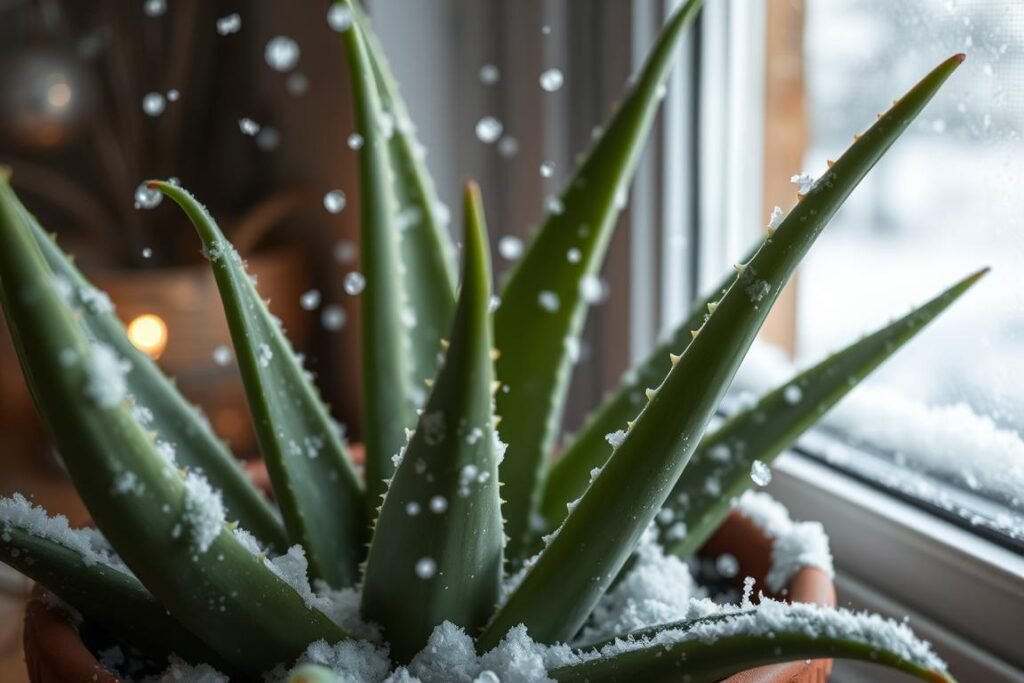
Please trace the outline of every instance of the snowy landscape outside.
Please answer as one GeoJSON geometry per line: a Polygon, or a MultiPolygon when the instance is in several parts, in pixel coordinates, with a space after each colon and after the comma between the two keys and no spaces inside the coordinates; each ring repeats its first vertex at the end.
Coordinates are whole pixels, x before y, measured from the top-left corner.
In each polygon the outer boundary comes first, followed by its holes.
{"type": "Polygon", "coordinates": [[[835,411],[830,423],[856,440],[880,448],[912,472],[901,487],[928,493],[916,473],[926,473],[1001,507],[987,523],[1020,540],[1024,527],[1024,386],[1020,372],[1024,324],[1024,230],[1024,4],[1013,0],[904,0],[812,0],[808,5],[805,50],[811,142],[802,171],[817,175],[851,143],[853,133],[861,131],[891,104],[886,93],[901,92],[933,63],[957,51],[968,55],[962,70],[948,83],[947,97],[937,98],[851,197],[801,268],[799,291],[798,355],[806,364],[924,301],[959,278],[986,265],[993,269],[987,278],[835,411]]]}

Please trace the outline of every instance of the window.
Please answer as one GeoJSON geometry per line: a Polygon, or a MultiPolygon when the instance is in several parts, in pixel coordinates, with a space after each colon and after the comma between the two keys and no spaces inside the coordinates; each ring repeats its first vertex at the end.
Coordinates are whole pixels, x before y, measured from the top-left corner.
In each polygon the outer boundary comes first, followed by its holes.
{"type": "MultiPolygon", "coordinates": [[[[848,200],[802,267],[798,292],[798,353],[815,358],[901,313],[984,264],[993,268],[987,277],[833,412],[827,424],[899,468],[872,461],[854,469],[965,518],[977,528],[1024,540],[1024,397],[1020,351],[1024,337],[1024,288],[1018,275],[1024,263],[1024,200],[1021,190],[1024,154],[1024,7],[1012,0],[911,1],[895,3],[878,0],[812,0],[807,4],[805,59],[811,135],[803,170],[816,174],[890,103],[884,98],[903,91],[921,74],[952,52],[967,52],[967,62],[848,200]]],[[[839,448],[826,452],[826,459],[853,467],[847,452],[839,448]]]]}

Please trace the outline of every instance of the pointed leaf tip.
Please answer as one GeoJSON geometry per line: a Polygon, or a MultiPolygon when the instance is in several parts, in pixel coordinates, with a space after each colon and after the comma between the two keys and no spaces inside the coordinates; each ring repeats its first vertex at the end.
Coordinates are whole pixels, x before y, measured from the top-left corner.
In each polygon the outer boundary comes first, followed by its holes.
{"type": "Polygon", "coordinates": [[[234,247],[230,244],[206,209],[183,186],[156,180],[153,185],[180,206],[192,222],[209,257],[231,335],[257,438],[291,542],[304,546],[311,576],[338,588],[353,584],[358,577],[359,543],[365,533],[364,494],[339,433],[329,415],[312,380],[305,373],[287,338],[262,300],[234,247]]]}
{"type": "Polygon", "coordinates": [[[985,265],[973,274],[967,277],[965,281],[970,284],[973,284],[981,279],[987,275],[991,271],[991,267],[985,265]]]}
{"type": "Polygon", "coordinates": [[[363,614],[382,626],[397,661],[406,662],[423,647],[436,624],[448,620],[473,633],[487,621],[498,598],[503,563],[501,510],[491,395],[493,381],[491,320],[489,313],[490,279],[489,250],[478,188],[467,182],[464,195],[465,224],[463,278],[448,350],[416,429],[399,463],[382,505],[369,553],[362,595],[363,614]],[[409,504],[425,511],[410,515],[409,504]]]}
{"type": "Polygon", "coordinates": [[[581,290],[582,277],[595,277],[607,250],[618,216],[664,93],[670,71],[679,61],[677,48],[698,13],[701,0],[686,0],[669,16],[632,85],[601,134],[591,146],[560,196],[560,211],[550,213],[507,279],[501,294],[502,304],[494,313],[495,338],[504,355],[496,364],[498,379],[514,381],[514,390],[497,395],[497,412],[505,417],[504,435],[509,445],[509,456],[502,461],[502,479],[507,485],[509,504],[505,509],[510,559],[523,559],[531,542],[530,519],[535,512],[546,471],[546,460],[557,438],[556,427],[564,410],[571,371],[572,340],[579,339],[590,303],[581,290]],[[571,248],[581,254],[579,267],[565,267],[566,256],[571,248]],[[538,306],[538,295],[545,297],[538,306]]]}
{"type": "Polygon", "coordinates": [[[482,198],[479,186],[476,182],[470,180],[465,183],[464,189],[465,233],[464,239],[466,252],[466,259],[464,269],[464,277],[468,277],[476,270],[486,271],[488,296],[489,288],[490,260],[482,198]],[[473,268],[474,264],[484,268],[473,268]]]}
{"type": "MultiPolygon", "coordinates": [[[[237,466],[237,462],[226,445],[200,416],[193,405],[179,393],[172,378],[168,378],[151,358],[133,346],[117,313],[104,307],[83,306],[77,309],[75,321],[87,338],[104,343],[132,365],[125,377],[126,385],[135,405],[146,407],[146,437],[152,445],[159,439],[161,449],[174,449],[177,462],[184,469],[199,468],[213,487],[221,492],[226,513],[240,520],[244,528],[280,553],[289,547],[283,526],[277,518],[264,494],[256,488],[237,466]]],[[[78,292],[92,292],[96,289],[73,264],[73,258],[60,249],[54,235],[48,233],[23,206],[19,206],[38,247],[53,273],[78,292]]]]}

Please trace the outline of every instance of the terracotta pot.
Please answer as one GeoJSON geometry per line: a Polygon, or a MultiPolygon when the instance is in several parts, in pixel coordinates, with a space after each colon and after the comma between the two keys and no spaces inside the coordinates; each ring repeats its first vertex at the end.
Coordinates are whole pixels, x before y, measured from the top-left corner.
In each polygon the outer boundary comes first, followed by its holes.
{"type": "MultiPolygon", "coordinates": [[[[762,587],[771,565],[772,540],[753,522],[734,510],[700,551],[703,556],[714,557],[727,553],[736,557],[740,568],[738,579],[750,576],[756,580],[756,586],[762,587]]],[[[800,661],[761,667],[741,672],[727,678],[724,683],[823,683],[827,680],[832,668],[833,659],[821,659],[808,662],[800,661]]],[[[770,596],[795,602],[811,603],[831,607],[836,605],[837,599],[833,581],[825,571],[817,568],[805,567],[796,573],[786,586],[785,595],[770,596]]]]}
{"type": "Polygon", "coordinates": [[[44,601],[42,588],[37,585],[30,599],[26,605],[23,640],[26,665],[30,680],[34,683],[118,683],[119,679],[101,666],[82,641],[77,631],[62,611],[47,605],[44,601]]]}
{"type": "MultiPolygon", "coordinates": [[[[37,586],[27,607],[25,616],[24,645],[27,669],[32,683],[67,683],[72,682],[119,683],[119,679],[102,668],[80,639],[75,628],[60,611],[48,607],[42,600],[42,589],[37,586]]],[[[700,552],[712,558],[727,552],[736,557],[740,566],[739,577],[753,576],[760,587],[770,567],[772,541],[751,521],[734,511],[700,552]]],[[[825,683],[832,668],[832,659],[824,659],[767,666],[745,671],[729,677],[722,683],[825,683]]],[[[833,582],[827,573],[815,568],[804,568],[798,572],[788,584],[785,597],[792,601],[835,606],[836,596],[833,582]]],[[[269,481],[263,462],[251,461],[246,468],[256,484],[265,490],[269,490],[269,481]]],[[[350,446],[355,459],[362,460],[362,446],[357,444],[350,446]]]]}

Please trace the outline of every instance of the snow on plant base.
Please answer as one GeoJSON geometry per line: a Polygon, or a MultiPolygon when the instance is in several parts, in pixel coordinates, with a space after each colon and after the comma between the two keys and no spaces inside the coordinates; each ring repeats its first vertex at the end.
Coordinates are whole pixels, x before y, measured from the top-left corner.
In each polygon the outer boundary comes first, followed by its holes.
{"type": "Polygon", "coordinates": [[[780,594],[792,577],[803,567],[817,567],[828,573],[830,577],[834,576],[833,558],[830,551],[828,538],[822,525],[817,522],[793,522],[785,507],[763,492],[746,491],[737,502],[737,509],[746,517],[752,521],[768,536],[773,539],[771,568],[765,578],[766,585],[773,593],[780,594]]]}
{"type": "Polygon", "coordinates": [[[64,515],[51,516],[40,506],[33,505],[19,492],[8,498],[0,498],[0,540],[6,543],[11,541],[9,534],[12,527],[18,529],[30,535],[56,543],[78,553],[85,565],[101,564],[121,572],[128,573],[128,569],[121,560],[112,550],[99,532],[92,529],[72,529],[64,515]]]}
{"type": "Polygon", "coordinates": [[[703,596],[696,584],[687,565],[675,555],[666,555],[662,547],[655,542],[657,532],[652,525],[645,533],[635,556],[637,560],[622,579],[600,600],[580,638],[580,642],[594,642],[647,627],[655,624],[666,623],[686,618],[690,612],[691,598],[703,596]]]}
{"type": "MultiPolygon", "coordinates": [[[[372,625],[365,624],[358,613],[359,595],[355,589],[332,591],[321,585],[314,591],[309,582],[304,554],[300,545],[275,558],[265,557],[264,563],[305,598],[308,606],[319,610],[361,639],[333,643],[314,641],[288,672],[281,666],[266,679],[283,682],[307,665],[320,665],[341,679],[393,683],[440,683],[449,681],[522,683],[553,680],[548,672],[647,648],[668,649],[690,643],[712,643],[729,637],[795,633],[815,638],[844,639],[881,652],[894,652],[908,661],[941,672],[945,666],[928,644],[915,638],[907,625],[876,616],[803,604],[792,605],[762,597],[758,606],[749,601],[754,582],[748,576],[742,604],[715,604],[693,580],[687,565],[659,547],[653,527],[645,533],[632,567],[601,601],[578,639],[568,644],[545,645],[533,641],[522,625],[511,630],[496,648],[478,656],[473,640],[462,628],[448,622],[437,625],[423,650],[406,666],[397,666],[389,657],[389,648],[372,625]],[[682,627],[673,625],[708,617],[722,617],[682,627]],[[664,630],[652,634],[658,624],[665,624],[664,630]],[[596,647],[586,645],[601,640],[606,643],[596,647]]],[[[738,503],[738,508],[777,542],[793,538],[780,557],[773,557],[772,577],[790,576],[798,566],[817,566],[831,573],[831,557],[818,540],[802,546],[799,540],[809,536],[800,523],[793,523],[784,507],[765,494],[749,492],[738,503]]],[[[179,662],[172,665],[162,680],[194,680],[188,676],[200,671],[206,676],[217,675],[207,668],[193,668],[179,662]]],[[[254,554],[264,554],[259,545],[246,531],[235,529],[236,537],[254,554]]],[[[195,680],[222,681],[216,677],[195,680]]]]}
{"type": "Polygon", "coordinates": [[[747,610],[735,605],[720,605],[712,611],[707,600],[694,600],[694,616],[721,615],[722,619],[702,621],[691,627],[668,629],[649,637],[638,638],[624,637],[594,650],[578,650],[566,644],[545,645],[534,642],[522,626],[512,629],[495,649],[477,656],[472,638],[462,629],[448,622],[436,627],[424,649],[405,667],[391,668],[386,646],[348,641],[331,646],[323,642],[313,643],[297,664],[316,664],[326,667],[344,680],[438,683],[453,681],[477,682],[530,683],[553,680],[548,673],[559,669],[649,648],[668,649],[687,643],[711,644],[732,637],[795,634],[831,640],[843,640],[862,645],[872,652],[894,652],[910,663],[936,671],[945,671],[945,665],[924,641],[916,639],[906,625],[874,615],[802,604],[794,605],[763,599],[758,606],[747,610]]]}
{"type": "Polygon", "coordinates": [[[205,477],[196,472],[188,472],[184,479],[185,499],[185,509],[184,518],[189,527],[193,543],[199,553],[205,553],[222,530],[225,522],[225,514],[221,493],[213,489],[205,477]]]}
{"type": "Polygon", "coordinates": [[[568,663],[580,663],[647,648],[668,648],[688,642],[714,643],[727,638],[741,636],[765,636],[771,638],[784,634],[801,634],[816,639],[843,640],[867,646],[873,653],[892,652],[907,661],[926,669],[942,672],[946,670],[945,664],[934,652],[928,643],[915,637],[907,625],[875,615],[800,603],[790,604],[763,598],[754,609],[740,610],[734,606],[726,606],[721,611],[722,619],[700,621],[688,628],[668,629],[646,638],[620,639],[599,649],[577,654],[571,657],[568,663]]]}

